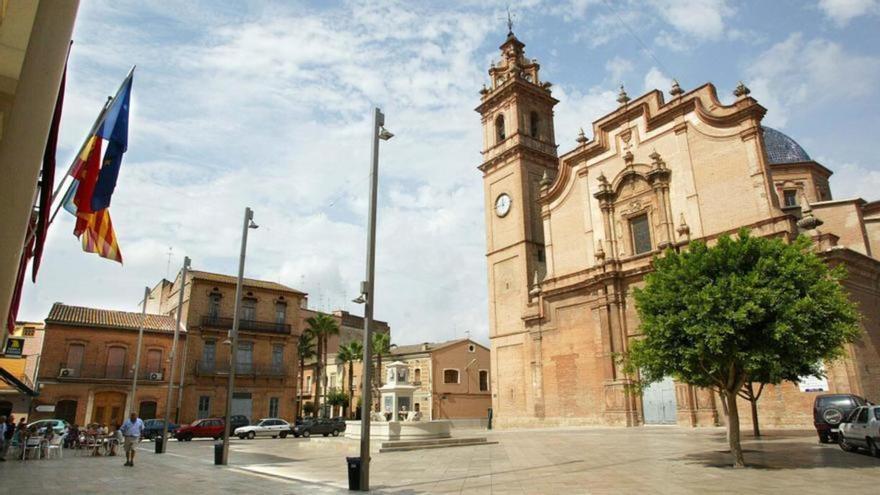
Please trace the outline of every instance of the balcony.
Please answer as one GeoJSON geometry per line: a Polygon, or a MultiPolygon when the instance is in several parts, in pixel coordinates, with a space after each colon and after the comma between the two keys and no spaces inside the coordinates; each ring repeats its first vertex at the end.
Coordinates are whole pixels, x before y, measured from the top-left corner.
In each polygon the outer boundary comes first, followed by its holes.
{"type": "MultiPolygon", "coordinates": [[[[236,370],[236,376],[271,377],[283,378],[288,373],[284,366],[262,364],[244,363],[237,363],[236,370]]],[[[218,363],[202,361],[196,363],[195,375],[203,377],[214,376],[228,376],[230,367],[228,363],[218,363]]]]}
{"type": "MultiPolygon", "coordinates": [[[[121,380],[128,381],[132,380],[134,373],[133,366],[112,366],[82,365],[76,366],[63,363],[59,367],[58,371],[56,375],[59,380],[71,380],[75,381],[92,380],[121,380]]],[[[166,381],[165,370],[155,371],[141,369],[138,375],[138,379],[148,383],[151,382],[161,382],[166,381]]]]}
{"type": "MultiPolygon", "coordinates": [[[[283,334],[291,334],[291,325],[282,323],[241,319],[239,322],[239,330],[262,333],[283,334]]],[[[233,318],[214,316],[209,315],[201,317],[201,326],[230,330],[233,325],[233,318]]]]}

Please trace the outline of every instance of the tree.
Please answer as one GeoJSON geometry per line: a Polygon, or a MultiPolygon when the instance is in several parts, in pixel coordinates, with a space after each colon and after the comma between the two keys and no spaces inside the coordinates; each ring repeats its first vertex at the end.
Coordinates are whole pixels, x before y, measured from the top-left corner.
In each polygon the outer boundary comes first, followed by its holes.
{"type": "Polygon", "coordinates": [[[308,401],[303,404],[303,410],[304,414],[310,415],[314,415],[316,408],[314,402],[308,401]]]}
{"type": "Polygon", "coordinates": [[[331,388],[327,393],[326,398],[326,403],[329,405],[334,407],[347,408],[349,404],[349,396],[342,391],[336,390],[335,388],[331,388]]]}
{"type": "MultiPolygon", "coordinates": [[[[349,397],[354,397],[353,388],[353,363],[362,359],[363,347],[361,343],[357,341],[352,341],[345,345],[340,346],[337,358],[343,365],[348,364],[348,391],[349,397]]],[[[351,416],[350,412],[346,411],[346,416],[351,416]]]]}
{"type": "Polygon", "coordinates": [[[316,356],[315,348],[314,337],[310,331],[307,329],[300,334],[298,339],[297,348],[299,363],[300,376],[299,393],[297,400],[298,404],[297,411],[301,415],[303,410],[302,397],[304,391],[305,371],[305,361],[316,356]]]}
{"type": "Polygon", "coordinates": [[[327,362],[327,347],[328,337],[332,335],[338,335],[339,331],[339,326],[333,316],[319,312],[313,317],[308,318],[306,321],[310,333],[314,335],[317,341],[317,361],[315,374],[316,386],[316,390],[315,401],[319,408],[321,407],[320,401],[321,397],[321,384],[324,383],[323,368],[327,362]]]}
{"type": "Polygon", "coordinates": [[[375,372],[373,374],[374,392],[373,396],[378,401],[378,390],[382,385],[381,367],[382,363],[382,356],[390,351],[390,335],[387,333],[377,332],[372,334],[372,351],[375,356],[376,362],[375,372]]]}
{"type": "Polygon", "coordinates": [[[844,356],[844,344],[853,341],[859,334],[857,313],[841,286],[842,269],[831,270],[811,250],[811,240],[801,236],[789,245],[779,239],[753,237],[744,229],[735,240],[724,235],[713,248],[695,240],[684,253],[669,250],[653,261],[654,271],[647,276],[645,287],[634,292],[643,338],[632,342],[627,360],[627,372],[641,374],[641,386],[671,376],[680,382],[713,389],[719,393],[728,411],[727,437],[735,467],[744,467],[736,396],[748,382],[796,381],[798,376],[823,374],[822,363],[844,356]]]}

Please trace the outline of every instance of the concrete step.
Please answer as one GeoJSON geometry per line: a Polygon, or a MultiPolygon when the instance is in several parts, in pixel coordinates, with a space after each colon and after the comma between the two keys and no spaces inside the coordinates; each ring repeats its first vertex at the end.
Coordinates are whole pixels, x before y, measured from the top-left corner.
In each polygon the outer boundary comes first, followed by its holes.
{"type": "Polygon", "coordinates": [[[484,437],[472,437],[468,438],[456,438],[438,439],[414,441],[394,441],[381,443],[379,449],[379,453],[441,448],[467,446],[498,444],[494,441],[490,442],[484,437]]]}

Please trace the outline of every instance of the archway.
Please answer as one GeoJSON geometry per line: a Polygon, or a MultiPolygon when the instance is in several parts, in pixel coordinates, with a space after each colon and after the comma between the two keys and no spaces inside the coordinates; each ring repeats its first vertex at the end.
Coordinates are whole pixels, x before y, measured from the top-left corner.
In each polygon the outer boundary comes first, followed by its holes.
{"type": "Polygon", "coordinates": [[[157,401],[141,401],[138,414],[142,420],[155,419],[157,410],[157,401]]]}
{"type": "Polygon", "coordinates": [[[92,422],[108,425],[118,425],[122,424],[125,407],[126,394],[118,392],[100,392],[95,394],[94,399],[94,406],[92,418],[92,422]]]}
{"type": "Polygon", "coordinates": [[[66,420],[69,423],[74,424],[76,421],[76,413],[78,404],[76,400],[61,400],[56,403],[55,412],[55,418],[66,420]]]}

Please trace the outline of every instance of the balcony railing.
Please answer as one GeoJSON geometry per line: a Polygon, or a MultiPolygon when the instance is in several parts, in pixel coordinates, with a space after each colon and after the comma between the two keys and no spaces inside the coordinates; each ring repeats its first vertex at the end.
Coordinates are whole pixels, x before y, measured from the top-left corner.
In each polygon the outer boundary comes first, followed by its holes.
{"type": "MultiPolygon", "coordinates": [[[[68,365],[62,362],[56,376],[60,379],[87,380],[91,379],[100,380],[131,380],[135,374],[132,366],[112,366],[108,365],[104,366],[92,365],[68,365]]],[[[142,380],[146,382],[161,382],[166,380],[166,375],[164,369],[158,371],[141,369],[138,375],[138,380],[142,380]]]]}
{"type": "MultiPolygon", "coordinates": [[[[287,334],[291,333],[291,325],[283,323],[272,322],[240,319],[239,324],[239,329],[243,331],[248,331],[264,333],[287,334]]],[[[233,318],[214,316],[209,315],[201,317],[201,325],[204,327],[210,327],[224,329],[231,329],[233,325],[233,318]]]]}
{"type": "MultiPolygon", "coordinates": [[[[236,368],[236,376],[243,376],[283,377],[288,373],[283,365],[273,365],[246,363],[237,363],[236,368]]],[[[209,376],[228,375],[230,367],[228,363],[218,363],[202,361],[197,361],[195,371],[197,376],[209,376]]]]}

